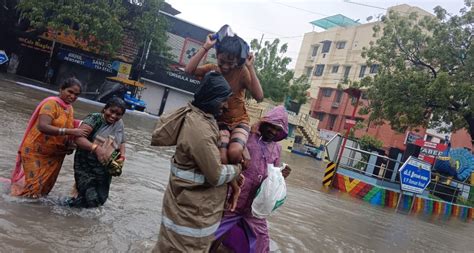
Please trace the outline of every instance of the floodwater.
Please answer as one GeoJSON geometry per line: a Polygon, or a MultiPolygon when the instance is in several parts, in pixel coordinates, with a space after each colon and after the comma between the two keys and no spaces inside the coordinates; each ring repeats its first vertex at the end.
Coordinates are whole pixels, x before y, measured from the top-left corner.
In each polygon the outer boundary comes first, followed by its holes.
{"type": "MultiPolygon", "coordinates": [[[[73,184],[72,156],[67,157],[55,187],[47,198],[31,201],[11,197],[4,193],[0,194],[0,252],[150,252],[156,242],[161,218],[161,200],[169,177],[168,162],[173,152],[171,148],[155,148],[149,146],[150,134],[156,119],[144,116],[129,114],[124,119],[128,136],[126,164],[122,176],[113,179],[110,196],[105,206],[96,209],[80,210],[57,205],[58,200],[69,193],[73,184]]],[[[294,169],[288,180],[288,200],[276,214],[269,219],[270,235],[281,252],[474,252],[474,225],[454,219],[442,219],[399,214],[390,209],[373,206],[335,191],[326,191],[321,186],[322,164],[314,159],[283,153],[281,158],[294,169]]],[[[17,149],[28,119],[36,104],[49,94],[0,80],[0,176],[9,177],[17,149]]],[[[99,111],[100,107],[77,101],[74,107],[78,118],[84,117],[87,113],[99,111]]]]}

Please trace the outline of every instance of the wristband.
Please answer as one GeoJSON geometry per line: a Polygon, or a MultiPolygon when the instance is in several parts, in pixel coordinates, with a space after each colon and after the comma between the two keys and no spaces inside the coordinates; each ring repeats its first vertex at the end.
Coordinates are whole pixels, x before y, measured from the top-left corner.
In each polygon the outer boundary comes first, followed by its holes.
{"type": "Polygon", "coordinates": [[[207,52],[210,50],[208,49],[203,46],[201,47],[207,52]]]}

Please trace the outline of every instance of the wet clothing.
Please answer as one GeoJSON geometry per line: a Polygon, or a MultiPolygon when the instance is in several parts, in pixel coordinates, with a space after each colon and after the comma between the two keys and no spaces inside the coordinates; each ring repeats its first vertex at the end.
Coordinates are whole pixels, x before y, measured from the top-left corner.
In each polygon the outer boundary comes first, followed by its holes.
{"type": "MultiPolygon", "coordinates": [[[[77,148],[74,158],[74,173],[75,183],[78,194],[79,195],[68,202],[69,206],[91,208],[100,206],[105,203],[108,197],[112,177],[109,173],[108,169],[98,160],[96,155],[87,150],[77,148]]],[[[104,139],[110,136],[114,136],[114,147],[117,151],[125,141],[124,125],[122,119],[112,124],[107,123],[102,113],[92,113],[85,118],[82,123],[90,126],[93,129],[87,138],[91,143],[99,136],[104,139]]]]}
{"type": "Polygon", "coordinates": [[[230,144],[235,142],[240,143],[244,148],[246,145],[247,140],[248,142],[248,138],[250,131],[250,126],[244,123],[240,123],[234,128],[227,127],[229,126],[225,124],[221,124],[219,125],[220,137],[220,143],[219,148],[223,148],[227,149],[230,144]],[[234,133],[239,133],[242,135],[237,138],[233,137],[232,138],[232,134],[236,134],[234,133]]]}
{"type": "Polygon", "coordinates": [[[152,137],[152,145],[159,146],[176,145],[175,155],[171,158],[169,183],[163,197],[162,220],[158,242],[154,250],[156,252],[207,252],[214,238],[214,234],[218,227],[223,213],[227,189],[227,183],[234,179],[241,171],[240,165],[225,165],[221,164],[218,147],[218,127],[216,121],[212,115],[204,112],[189,103],[186,107],[181,108],[169,115],[160,118],[152,137]]]}
{"type": "MultiPolygon", "coordinates": [[[[250,121],[247,112],[245,105],[245,93],[246,87],[250,86],[251,78],[250,73],[247,67],[244,64],[242,67],[238,67],[232,70],[227,74],[223,75],[229,84],[232,90],[232,95],[228,101],[228,111],[226,112],[220,117],[217,120],[220,124],[223,123],[227,124],[230,128],[233,128],[240,123],[244,123],[248,125],[250,121]]],[[[196,76],[201,77],[207,73],[211,71],[219,71],[219,67],[215,64],[205,64],[196,68],[195,72],[194,72],[196,76]]]]}
{"type": "Polygon", "coordinates": [[[248,168],[242,172],[245,177],[245,181],[241,188],[241,191],[235,212],[226,211],[216,234],[216,238],[224,237],[223,245],[237,252],[269,252],[269,239],[266,219],[260,219],[253,216],[251,210],[252,203],[258,189],[263,181],[267,176],[267,164],[273,164],[280,167],[280,161],[281,145],[276,142],[286,138],[288,131],[288,116],[285,110],[281,105],[271,110],[253,129],[257,129],[262,122],[267,122],[282,127],[282,131],[278,134],[272,142],[264,142],[258,132],[252,132],[247,143],[247,147],[251,156],[250,164],[248,168]]]}
{"type": "Polygon", "coordinates": [[[232,95],[232,91],[228,83],[225,79],[219,72],[212,71],[205,74],[198,91],[196,91],[192,104],[198,108],[206,113],[209,113],[217,117],[220,115],[221,104],[227,100],[232,95]]]}
{"type": "Polygon", "coordinates": [[[46,196],[52,189],[56,181],[62,165],[65,155],[70,151],[68,143],[71,143],[71,139],[65,135],[54,136],[41,133],[38,129],[39,115],[46,115],[52,118],[51,126],[62,128],[74,128],[73,108],[57,97],[49,97],[41,102],[36,109],[31,118],[21,145],[20,146],[16,167],[12,176],[11,194],[15,196],[36,197],[46,196]]]}

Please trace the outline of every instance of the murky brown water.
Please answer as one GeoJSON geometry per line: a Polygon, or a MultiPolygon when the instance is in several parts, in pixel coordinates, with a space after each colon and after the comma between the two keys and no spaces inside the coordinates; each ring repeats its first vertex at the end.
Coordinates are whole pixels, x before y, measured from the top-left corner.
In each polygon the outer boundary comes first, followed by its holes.
{"type": "MultiPolygon", "coordinates": [[[[81,210],[58,206],[56,200],[68,194],[73,184],[72,156],[67,157],[56,185],[49,197],[40,201],[29,201],[13,198],[5,194],[0,195],[0,252],[150,252],[156,242],[160,220],[162,196],[168,180],[168,161],[174,150],[153,148],[149,146],[150,133],[155,120],[144,116],[126,115],[125,121],[128,137],[126,165],[122,176],[113,179],[110,196],[105,206],[95,209],[81,210]]],[[[282,159],[293,167],[293,171],[288,181],[288,201],[269,221],[271,237],[283,252],[474,252],[474,225],[453,219],[446,220],[409,216],[395,213],[391,210],[373,206],[334,191],[328,192],[320,187],[322,173],[321,164],[313,159],[284,153],[282,159]]],[[[0,80],[0,176],[8,177],[14,162],[15,154],[28,119],[36,104],[49,94],[0,80]]],[[[99,111],[99,107],[79,102],[75,102],[76,117],[84,117],[88,112],[99,111]]]]}

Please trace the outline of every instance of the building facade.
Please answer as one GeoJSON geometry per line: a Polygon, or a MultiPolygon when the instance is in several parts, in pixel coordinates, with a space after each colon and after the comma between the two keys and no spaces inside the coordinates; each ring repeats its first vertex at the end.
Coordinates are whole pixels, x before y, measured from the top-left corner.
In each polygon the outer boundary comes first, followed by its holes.
{"type": "MultiPolygon", "coordinates": [[[[167,35],[168,37],[167,44],[170,48],[171,59],[166,59],[166,61],[147,61],[146,69],[142,79],[145,83],[146,90],[142,95],[142,99],[147,103],[147,107],[146,111],[151,114],[158,115],[172,111],[183,106],[192,100],[194,93],[198,88],[200,84],[200,80],[184,72],[184,68],[191,58],[203,45],[207,36],[213,32],[213,31],[166,13],[160,13],[166,18],[168,25],[167,35]]],[[[200,64],[209,63],[217,63],[215,50],[211,49],[204,57],[200,64]]]]}
{"type": "MultiPolygon", "coordinates": [[[[311,96],[311,101],[308,106],[310,115],[320,121],[318,128],[342,133],[346,132],[345,120],[350,119],[354,109],[356,99],[343,91],[346,81],[358,81],[367,76],[377,74],[379,65],[375,64],[369,66],[361,55],[364,47],[369,48],[371,42],[375,42],[373,27],[377,25],[381,25],[381,21],[362,24],[340,14],[311,22],[315,26],[325,29],[325,31],[319,32],[314,31],[305,34],[295,67],[295,76],[305,75],[309,77],[311,87],[309,91],[311,96]]],[[[404,150],[407,133],[398,133],[392,130],[388,124],[376,125],[368,121],[368,115],[359,115],[358,110],[355,114],[356,121],[363,121],[364,128],[355,131],[355,136],[359,137],[368,134],[384,142],[383,148],[387,150],[392,147],[404,150]]],[[[440,143],[444,143],[444,135],[423,129],[415,129],[416,134],[422,136],[426,140],[440,143]]],[[[388,9],[404,14],[415,12],[422,16],[431,14],[417,7],[402,4],[388,9]]],[[[453,146],[466,146],[462,140],[466,138],[464,131],[452,135],[453,146]]],[[[359,103],[359,108],[369,103],[366,95],[363,91],[359,103]]]]}

